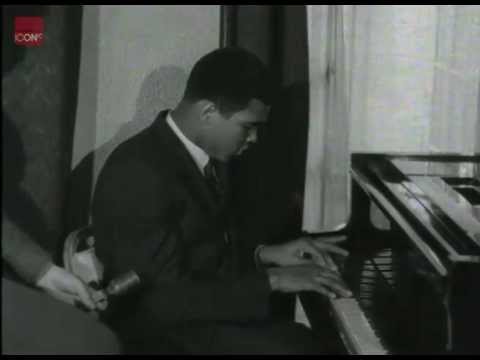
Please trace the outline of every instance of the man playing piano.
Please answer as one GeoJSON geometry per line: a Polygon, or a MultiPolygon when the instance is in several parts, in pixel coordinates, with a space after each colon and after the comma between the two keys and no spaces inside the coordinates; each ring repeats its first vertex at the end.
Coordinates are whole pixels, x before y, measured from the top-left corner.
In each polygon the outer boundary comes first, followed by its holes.
{"type": "Polygon", "coordinates": [[[208,54],[198,61],[191,72],[183,99],[174,110],[161,112],[152,125],[119,146],[108,159],[98,179],[93,200],[93,222],[98,256],[104,264],[106,281],[133,269],[139,275],[143,287],[111,304],[105,319],[118,331],[130,352],[158,353],[165,352],[206,353],[320,353],[322,343],[308,328],[292,322],[282,323],[274,322],[270,316],[269,299],[272,292],[287,292],[314,291],[328,297],[349,296],[350,292],[344,287],[333,265],[325,260],[322,254],[327,252],[346,255],[345,251],[330,241],[302,238],[276,246],[250,244],[235,231],[235,208],[229,204],[230,192],[226,178],[225,164],[234,156],[239,155],[257,140],[257,128],[267,121],[273,88],[266,67],[253,55],[238,48],[224,48],[208,54]]]}

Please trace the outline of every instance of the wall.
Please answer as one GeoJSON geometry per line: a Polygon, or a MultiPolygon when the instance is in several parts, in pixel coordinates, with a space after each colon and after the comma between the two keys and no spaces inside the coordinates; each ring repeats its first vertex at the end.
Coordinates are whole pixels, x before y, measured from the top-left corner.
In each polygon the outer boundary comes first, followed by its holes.
{"type": "Polygon", "coordinates": [[[84,6],[82,54],[76,131],[72,168],[93,148],[97,149],[117,136],[116,143],[139,131],[150,123],[161,108],[173,106],[182,95],[187,75],[196,60],[201,56],[219,46],[220,7],[216,5],[212,6],[200,6],[180,5],[176,6],[84,6]],[[123,126],[128,124],[128,130],[123,126]]]}

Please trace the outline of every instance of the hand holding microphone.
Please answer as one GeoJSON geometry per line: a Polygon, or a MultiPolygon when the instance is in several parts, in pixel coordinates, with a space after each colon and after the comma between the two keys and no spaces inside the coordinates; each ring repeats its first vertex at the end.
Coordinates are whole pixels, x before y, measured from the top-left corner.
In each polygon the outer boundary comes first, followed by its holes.
{"type": "Polygon", "coordinates": [[[136,272],[130,271],[116,278],[112,279],[106,288],[102,290],[94,290],[91,295],[95,303],[97,309],[101,311],[105,311],[108,306],[108,300],[114,297],[120,296],[130,292],[134,289],[138,287],[140,283],[140,279],[136,272]]]}

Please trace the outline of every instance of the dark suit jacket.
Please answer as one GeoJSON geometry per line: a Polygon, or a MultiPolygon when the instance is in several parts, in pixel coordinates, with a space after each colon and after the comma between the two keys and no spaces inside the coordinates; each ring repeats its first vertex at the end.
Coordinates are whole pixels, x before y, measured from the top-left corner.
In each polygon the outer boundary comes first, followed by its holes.
{"type": "Polygon", "coordinates": [[[95,191],[93,205],[93,222],[98,256],[105,266],[107,280],[133,269],[140,275],[143,286],[138,292],[127,297],[116,306],[117,310],[111,317],[113,323],[120,323],[133,336],[134,329],[143,329],[143,333],[149,331],[143,326],[152,326],[170,330],[162,332],[168,335],[181,328],[179,337],[181,342],[198,341],[203,345],[214,340],[214,322],[239,322],[261,320],[268,316],[270,288],[266,274],[255,269],[252,246],[244,246],[239,238],[233,233],[229,242],[225,241],[224,232],[232,223],[224,219],[225,207],[216,202],[202,174],[182,143],[167,124],[166,111],[161,113],[151,126],[122,144],[111,154],[99,176],[95,191]],[[184,328],[200,326],[195,336],[184,328]]]}

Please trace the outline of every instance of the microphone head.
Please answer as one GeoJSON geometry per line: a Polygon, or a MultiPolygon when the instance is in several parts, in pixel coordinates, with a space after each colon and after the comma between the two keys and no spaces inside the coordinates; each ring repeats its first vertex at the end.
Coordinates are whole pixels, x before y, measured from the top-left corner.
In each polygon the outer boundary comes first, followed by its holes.
{"type": "Polygon", "coordinates": [[[115,295],[115,296],[124,294],[128,292],[137,287],[140,283],[140,279],[136,272],[130,271],[112,280],[107,287],[106,291],[108,295],[115,295]]]}

